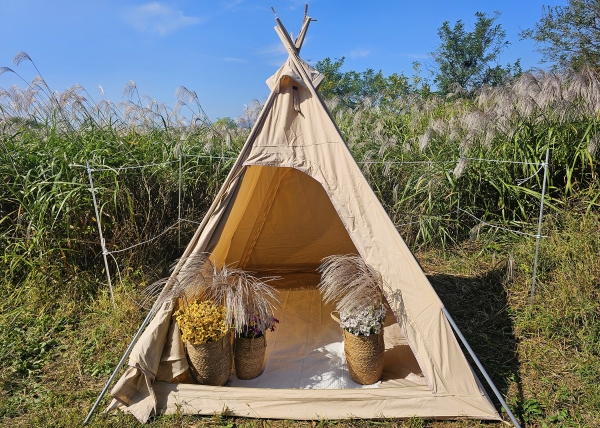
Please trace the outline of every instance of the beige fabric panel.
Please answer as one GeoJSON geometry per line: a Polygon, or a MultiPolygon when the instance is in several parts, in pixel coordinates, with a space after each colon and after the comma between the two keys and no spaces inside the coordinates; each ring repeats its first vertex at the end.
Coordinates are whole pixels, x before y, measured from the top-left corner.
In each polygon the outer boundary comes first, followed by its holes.
{"type": "MultiPolygon", "coordinates": [[[[163,326],[150,325],[131,355],[131,362],[154,368],[146,375],[139,365],[129,370],[112,392],[116,396],[125,389],[135,394],[128,409],[144,422],[155,392],[159,408],[172,412],[211,414],[222,411],[225,404],[236,416],[302,419],[360,417],[407,417],[415,416],[442,418],[466,417],[485,419],[500,419],[487,397],[482,393],[441,310],[442,304],[414,257],[400,236],[359,169],[313,88],[309,75],[297,56],[290,55],[289,59],[306,85],[296,85],[300,112],[294,109],[293,81],[288,74],[281,82],[278,91],[272,92],[256,128],[252,132],[211,213],[204,221],[185,253],[214,250],[213,255],[227,261],[239,261],[248,256],[246,266],[266,266],[270,256],[279,263],[293,263],[295,253],[288,250],[285,257],[275,254],[268,255],[267,242],[285,231],[281,217],[274,215],[277,211],[263,210],[264,224],[257,223],[263,205],[251,202],[256,195],[265,195],[264,184],[273,182],[267,169],[255,169],[255,178],[248,178],[248,191],[239,184],[246,165],[248,171],[261,166],[292,168],[305,173],[320,184],[352,244],[351,248],[358,251],[366,261],[380,271],[391,288],[387,299],[397,315],[402,335],[408,342],[429,385],[365,390],[337,390],[333,397],[330,390],[273,390],[258,388],[229,388],[194,385],[173,385],[158,381],[150,385],[149,380],[157,371],[155,360],[170,361],[170,355],[162,355],[167,334],[163,326]],[[269,214],[281,227],[275,231],[268,230],[269,214]],[[250,247],[236,245],[251,242],[251,235],[258,238],[250,247]],[[236,236],[238,222],[244,231],[236,236]],[[253,195],[243,202],[243,195],[253,195]],[[242,197],[238,210],[238,197],[241,193],[242,197]]],[[[337,231],[340,226],[332,226],[332,236],[341,237],[339,250],[331,253],[352,252],[337,231]]],[[[315,263],[320,250],[312,248],[301,262],[315,263]]],[[[275,196],[273,206],[284,206],[285,198],[279,202],[275,196]]],[[[310,206],[321,206],[310,195],[310,206]]],[[[288,210],[298,216],[303,210],[288,210]]],[[[293,227],[295,219],[289,218],[289,227],[293,227]]],[[[291,266],[270,266],[285,269],[291,266]]]]}
{"type": "Polygon", "coordinates": [[[397,314],[406,336],[433,391],[439,393],[477,394],[481,392],[449,326],[444,320],[441,310],[442,304],[411,252],[402,239],[361,172],[319,99],[303,87],[298,88],[302,115],[294,111],[291,85],[283,81],[278,96],[274,101],[273,109],[259,132],[244,165],[275,165],[299,169],[318,181],[324,188],[358,251],[367,262],[381,272],[395,297],[390,299],[390,303],[397,314]]]}
{"type": "Polygon", "coordinates": [[[156,382],[154,386],[159,410],[168,414],[178,413],[182,414],[211,415],[220,413],[226,407],[232,416],[256,418],[308,420],[362,418],[397,418],[408,419],[412,417],[443,419],[467,418],[493,420],[501,420],[486,397],[481,395],[463,396],[446,394],[432,395],[427,386],[412,386],[392,388],[322,390],[314,389],[303,390],[293,389],[283,389],[222,387],[156,382]]]}
{"type": "Polygon", "coordinates": [[[313,270],[317,268],[324,257],[333,254],[358,253],[322,186],[318,182],[307,175],[293,168],[282,168],[263,166],[252,166],[247,168],[238,194],[228,217],[224,219],[225,225],[212,252],[212,258],[220,263],[233,264],[249,270],[270,270],[284,268],[288,270],[313,270]]]}

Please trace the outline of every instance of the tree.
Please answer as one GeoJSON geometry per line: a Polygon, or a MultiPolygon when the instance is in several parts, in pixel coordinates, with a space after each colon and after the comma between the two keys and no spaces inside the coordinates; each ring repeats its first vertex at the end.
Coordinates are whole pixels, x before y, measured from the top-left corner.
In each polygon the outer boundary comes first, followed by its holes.
{"type": "Polygon", "coordinates": [[[457,84],[464,90],[471,92],[485,85],[500,85],[510,74],[521,74],[519,59],[513,66],[502,67],[497,62],[500,55],[510,43],[505,40],[506,34],[500,24],[494,24],[501,13],[495,12],[493,18],[482,12],[475,13],[477,20],[473,32],[466,32],[464,23],[459,19],[452,29],[446,20],[438,30],[441,43],[436,51],[431,53],[437,65],[437,69],[434,75],[434,80],[441,94],[446,94],[453,91],[457,84]]]}
{"type": "Polygon", "coordinates": [[[528,29],[520,33],[522,39],[530,38],[537,42],[538,46],[537,50],[543,55],[543,62],[555,62],[555,68],[564,67],[579,70],[587,65],[597,69],[600,65],[600,0],[568,0],[568,5],[555,7],[543,6],[542,17],[533,29],[528,29]]]}
{"type": "Polygon", "coordinates": [[[365,97],[369,97],[375,103],[383,103],[398,97],[408,92],[409,88],[408,78],[402,74],[399,75],[395,73],[386,78],[381,71],[376,73],[372,68],[362,72],[351,71],[345,72],[341,71],[345,58],[343,58],[332,61],[329,57],[317,62],[315,67],[325,78],[318,90],[325,99],[329,99],[335,97],[339,97],[343,104],[353,107],[362,101],[365,97]]]}

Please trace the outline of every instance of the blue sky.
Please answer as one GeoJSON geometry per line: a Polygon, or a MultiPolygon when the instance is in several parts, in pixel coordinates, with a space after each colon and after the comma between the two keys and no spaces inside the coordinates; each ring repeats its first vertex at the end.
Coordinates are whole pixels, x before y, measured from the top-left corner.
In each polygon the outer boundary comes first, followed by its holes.
{"type": "MultiPolygon", "coordinates": [[[[127,82],[133,80],[141,93],[172,106],[175,102],[175,89],[182,85],[196,92],[205,111],[211,118],[240,116],[245,104],[255,98],[262,100],[269,94],[265,81],[285,60],[286,54],[273,28],[275,24],[270,6],[274,7],[289,31],[296,34],[300,27],[305,2],[292,0],[196,0],[162,1],[0,0],[0,66],[11,67],[29,81],[38,74],[30,63],[25,61],[16,67],[11,63],[15,54],[23,50],[31,57],[52,89],[62,91],[76,83],[83,85],[96,101],[102,97],[97,86],[102,85],[106,98],[118,102],[127,82]]],[[[541,16],[542,5],[561,5],[566,1],[436,0],[404,1],[363,1],[315,0],[309,2],[309,14],[318,21],[311,23],[301,56],[313,63],[326,57],[337,58],[346,57],[345,70],[365,71],[368,67],[387,74],[403,72],[412,76],[412,61],[419,61],[432,67],[429,55],[439,44],[437,30],[446,19],[452,24],[460,18],[471,30],[476,10],[492,14],[496,9],[502,13],[498,21],[503,27],[511,44],[501,57],[502,65],[521,58],[523,68],[542,67],[533,42],[518,40],[519,30],[534,26],[541,16]]],[[[0,87],[7,88],[14,83],[23,86],[11,72],[0,75],[0,87]]]]}

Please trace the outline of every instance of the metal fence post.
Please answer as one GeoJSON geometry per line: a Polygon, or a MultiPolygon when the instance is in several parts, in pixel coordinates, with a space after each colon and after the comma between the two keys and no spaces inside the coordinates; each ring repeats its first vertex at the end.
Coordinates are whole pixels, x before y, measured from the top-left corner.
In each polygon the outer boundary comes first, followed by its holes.
{"type": "Polygon", "coordinates": [[[109,268],[107,256],[108,253],[103,236],[100,217],[96,198],[95,191],[92,174],[92,169],[90,168],[89,161],[86,161],[87,170],[92,194],[95,213],[97,224],[100,240],[105,267],[108,283],[110,294],[111,301],[114,307],[115,303],[114,300],[114,296],[111,278],[109,268]]]}
{"type": "Polygon", "coordinates": [[[543,215],[544,204],[546,188],[546,183],[548,167],[549,155],[549,148],[547,148],[546,153],[545,161],[543,165],[544,170],[543,179],[542,193],[541,198],[540,209],[538,221],[538,228],[536,238],[536,247],[535,252],[533,272],[531,289],[530,300],[530,305],[534,305],[533,304],[536,282],[537,270],[539,253],[543,215]]]}

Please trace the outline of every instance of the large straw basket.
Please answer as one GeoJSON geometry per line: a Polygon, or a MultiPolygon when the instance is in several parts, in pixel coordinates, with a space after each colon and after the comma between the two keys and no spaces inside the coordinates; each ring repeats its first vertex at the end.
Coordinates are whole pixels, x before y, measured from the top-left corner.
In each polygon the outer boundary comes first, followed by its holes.
{"type": "Polygon", "coordinates": [[[344,347],[347,363],[351,377],[356,382],[364,385],[373,384],[380,380],[383,372],[383,355],[385,349],[383,335],[383,328],[378,334],[372,334],[368,336],[356,336],[344,329],[344,347]]]}
{"type": "Polygon", "coordinates": [[[186,342],[186,346],[190,368],[190,372],[197,383],[206,385],[221,386],[227,382],[231,374],[232,365],[231,333],[229,330],[222,339],[218,341],[197,345],[186,342]]]}
{"type": "Polygon", "coordinates": [[[239,379],[253,379],[259,376],[262,370],[266,346],[266,338],[264,334],[261,337],[251,339],[240,337],[235,339],[235,349],[234,358],[236,374],[239,379]]]}

